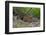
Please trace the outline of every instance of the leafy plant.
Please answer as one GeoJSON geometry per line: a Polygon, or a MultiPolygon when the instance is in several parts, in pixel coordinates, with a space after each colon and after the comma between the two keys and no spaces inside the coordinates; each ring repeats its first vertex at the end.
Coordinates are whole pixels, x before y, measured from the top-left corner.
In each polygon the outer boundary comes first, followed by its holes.
{"type": "Polygon", "coordinates": [[[13,9],[15,13],[17,13],[19,15],[24,15],[22,16],[27,15],[28,16],[29,15],[35,17],[40,17],[40,8],[36,8],[26,7],[14,7],[13,9]]]}

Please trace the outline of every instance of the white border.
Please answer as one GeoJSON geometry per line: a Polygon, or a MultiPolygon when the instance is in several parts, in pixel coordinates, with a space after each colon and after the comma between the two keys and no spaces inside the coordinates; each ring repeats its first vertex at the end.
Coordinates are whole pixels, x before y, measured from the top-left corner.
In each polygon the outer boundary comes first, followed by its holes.
{"type": "Polygon", "coordinates": [[[10,3],[9,6],[9,32],[15,32],[26,31],[34,31],[43,30],[43,5],[39,5],[31,4],[24,4],[14,3],[10,3]],[[12,28],[13,24],[13,7],[31,7],[40,8],[40,27],[36,27],[24,28],[12,28]]]}

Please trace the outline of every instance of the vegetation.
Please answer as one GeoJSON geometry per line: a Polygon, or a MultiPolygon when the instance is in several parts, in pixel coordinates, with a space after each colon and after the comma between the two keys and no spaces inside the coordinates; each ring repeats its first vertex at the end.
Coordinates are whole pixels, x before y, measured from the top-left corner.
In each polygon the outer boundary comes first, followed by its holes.
{"type": "Polygon", "coordinates": [[[27,16],[32,15],[30,16],[36,17],[40,17],[40,8],[36,8],[24,7],[14,7],[13,9],[16,14],[22,15],[25,16],[23,15],[27,16]]]}
{"type": "Polygon", "coordinates": [[[39,27],[40,25],[40,8],[35,8],[31,7],[33,8],[29,7],[13,7],[13,16],[15,16],[14,19],[13,23],[13,27],[15,28],[28,27],[39,27]],[[17,15],[17,19],[16,17],[17,15]],[[39,19],[38,20],[38,18],[39,18],[39,19]]]}

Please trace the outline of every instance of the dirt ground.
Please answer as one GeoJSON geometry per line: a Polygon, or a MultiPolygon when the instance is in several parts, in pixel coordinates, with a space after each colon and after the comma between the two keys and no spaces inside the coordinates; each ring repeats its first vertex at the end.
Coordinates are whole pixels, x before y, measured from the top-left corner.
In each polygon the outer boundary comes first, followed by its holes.
{"type": "Polygon", "coordinates": [[[13,28],[18,28],[29,27],[39,27],[40,25],[40,20],[36,19],[35,17],[34,20],[35,21],[37,20],[37,22],[35,22],[32,21],[31,23],[22,21],[23,20],[18,19],[17,21],[16,17],[17,18],[15,15],[13,23],[13,28]]]}

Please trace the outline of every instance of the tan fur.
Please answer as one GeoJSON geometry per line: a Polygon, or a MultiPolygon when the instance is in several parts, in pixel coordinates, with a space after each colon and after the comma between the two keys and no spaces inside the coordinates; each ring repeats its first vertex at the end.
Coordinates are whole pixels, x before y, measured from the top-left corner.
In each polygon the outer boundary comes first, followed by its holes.
{"type": "Polygon", "coordinates": [[[28,22],[32,22],[32,17],[30,16],[24,16],[23,21],[28,22]]]}

